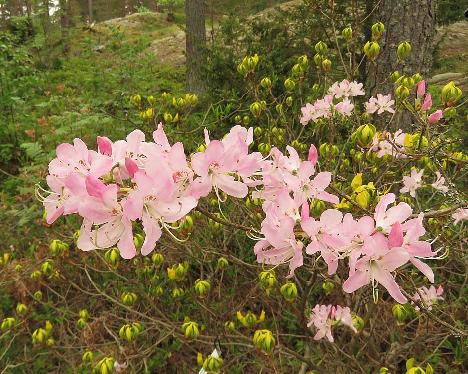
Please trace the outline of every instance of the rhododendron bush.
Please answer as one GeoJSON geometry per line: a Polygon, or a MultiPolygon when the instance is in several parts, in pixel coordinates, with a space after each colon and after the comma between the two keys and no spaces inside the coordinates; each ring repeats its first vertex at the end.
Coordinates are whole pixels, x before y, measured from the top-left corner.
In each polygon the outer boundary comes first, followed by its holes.
{"type": "MultiPolygon", "coordinates": [[[[356,63],[335,72],[327,44],[318,41],[313,59],[300,55],[283,81],[259,72],[262,56],[245,56],[236,67],[245,84],[245,95],[227,100],[204,116],[189,117],[199,98],[192,94],[180,96],[163,93],[160,97],[135,95],[128,99],[140,121],[121,139],[107,132],[95,138],[67,136],[67,141],[58,145],[35,192],[45,211],[43,223],[52,237],[46,254],[36,250],[37,266],[23,268],[18,260],[8,274],[31,304],[17,303],[15,316],[5,316],[0,327],[5,334],[25,328],[35,353],[54,351],[59,358],[67,348],[80,355],[68,359],[83,372],[190,372],[209,373],[268,372],[367,373],[434,372],[434,367],[443,371],[454,362],[457,370],[462,368],[465,333],[463,322],[463,285],[451,281],[465,279],[463,244],[468,209],[463,186],[467,157],[454,131],[463,101],[461,89],[451,82],[441,87],[431,87],[421,75],[395,72],[389,77],[395,89],[371,95],[358,77],[356,63]],[[45,308],[51,317],[30,329],[28,319],[34,308],[45,308]],[[27,275],[27,287],[19,274],[27,275]]],[[[378,63],[377,35],[362,50],[369,63],[378,63]]],[[[342,34],[349,44],[353,31],[348,27],[342,34]]],[[[0,257],[2,266],[12,262],[8,253],[0,257]]]]}

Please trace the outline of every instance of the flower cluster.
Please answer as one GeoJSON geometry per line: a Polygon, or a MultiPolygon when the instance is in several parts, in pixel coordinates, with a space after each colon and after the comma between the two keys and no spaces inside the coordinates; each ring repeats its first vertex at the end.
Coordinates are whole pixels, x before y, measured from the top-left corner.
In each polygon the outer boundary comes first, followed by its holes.
{"type": "Polygon", "coordinates": [[[319,340],[326,337],[330,343],[334,341],[331,329],[334,325],[340,324],[348,326],[355,334],[358,330],[353,326],[352,316],[349,308],[338,305],[334,306],[330,305],[317,305],[313,309],[307,326],[309,327],[313,326],[318,331],[314,337],[315,340],[319,340]]]}
{"type": "MultiPolygon", "coordinates": [[[[439,300],[443,300],[442,294],[445,293],[442,286],[435,288],[432,284],[429,288],[425,287],[418,288],[416,293],[412,296],[411,300],[414,302],[421,302],[428,310],[432,310],[432,306],[438,302],[439,300]]],[[[415,306],[415,310],[419,310],[419,306],[415,306]]]]}
{"type": "Polygon", "coordinates": [[[354,81],[350,83],[347,79],[340,82],[336,82],[329,88],[328,93],[321,99],[317,100],[312,104],[308,102],[305,106],[301,108],[302,116],[300,120],[301,125],[305,125],[311,121],[317,122],[320,118],[327,118],[331,117],[334,111],[335,111],[345,116],[350,116],[354,109],[354,105],[349,98],[356,96],[364,95],[363,84],[354,81]],[[335,102],[341,98],[343,99],[335,103],[335,102]]]}

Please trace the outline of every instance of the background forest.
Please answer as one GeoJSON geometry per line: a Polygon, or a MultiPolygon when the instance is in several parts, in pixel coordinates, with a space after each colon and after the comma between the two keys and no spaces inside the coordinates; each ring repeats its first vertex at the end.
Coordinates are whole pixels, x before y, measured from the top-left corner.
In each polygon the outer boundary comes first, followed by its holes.
{"type": "MultiPolygon", "coordinates": [[[[205,369],[210,373],[463,373],[468,370],[466,320],[466,222],[455,225],[448,214],[466,207],[466,144],[468,69],[468,25],[465,15],[467,5],[455,0],[396,1],[380,0],[327,1],[219,0],[0,0],[0,373],[196,373],[205,369]],[[149,256],[123,260],[115,248],[84,253],[75,246],[81,223],[76,216],[66,216],[49,226],[37,194],[44,187],[49,163],[60,143],[72,143],[77,136],[94,150],[97,135],[120,140],[137,128],[150,137],[160,121],[171,143],[183,142],[187,155],[204,149],[204,127],[213,139],[222,138],[235,124],[254,128],[254,148],[266,157],[275,146],[284,151],[290,144],[306,159],[311,142],[319,148],[320,166],[337,174],[330,186],[339,193],[341,208],[348,212],[373,212],[379,195],[396,189],[390,180],[400,180],[415,167],[435,171],[440,165],[452,178],[454,192],[446,196],[432,192],[400,198],[418,212],[429,212],[426,228],[449,254],[434,265],[436,283],[444,286],[444,300],[425,314],[412,307],[402,306],[383,293],[375,304],[372,289],[351,296],[341,291],[341,273],[327,276],[322,260],[310,262],[290,280],[286,268],[257,264],[251,239],[242,233],[242,227],[261,224],[261,201],[252,197],[228,200],[221,209],[217,194],[211,193],[198,209],[177,223],[176,240],[167,235],[149,256]],[[413,119],[406,106],[392,118],[364,115],[357,124],[319,122],[307,128],[300,125],[301,107],[322,97],[333,83],[347,78],[363,83],[367,93],[360,104],[379,93],[395,95],[400,76],[413,78],[408,96],[413,99],[416,83],[424,78],[435,105],[442,106],[448,125],[436,134],[444,140],[430,145],[431,152],[421,152],[423,132],[411,126],[413,119]],[[359,126],[372,122],[372,132],[402,130],[414,136],[412,150],[419,154],[412,164],[374,158],[356,145],[359,126]],[[304,316],[318,303],[354,305],[353,322],[359,333],[355,335],[341,328],[336,332],[334,344],[314,341],[304,316]],[[464,93],[450,106],[439,93],[450,81],[464,93]],[[273,349],[251,340],[256,331],[273,331],[273,349]],[[411,44],[411,56],[396,59],[394,48],[406,40],[411,44]],[[364,46],[369,39],[380,43],[378,60],[371,58],[364,46]],[[373,25],[382,21],[386,29],[376,39],[373,25]],[[222,352],[222,360],[211,359],[213,348],[222,352]],[[437,152],[445,146],[443,157],[437,152]]],[[[310,214],[318,218],[325,209],[325,203],[314,200],[310,214]]],[[[144,240],[143,232],[134,232],[137,249],[144,240]]],[[[423,275],[414,276],[418,286],[423,284],[423,275]]]]}

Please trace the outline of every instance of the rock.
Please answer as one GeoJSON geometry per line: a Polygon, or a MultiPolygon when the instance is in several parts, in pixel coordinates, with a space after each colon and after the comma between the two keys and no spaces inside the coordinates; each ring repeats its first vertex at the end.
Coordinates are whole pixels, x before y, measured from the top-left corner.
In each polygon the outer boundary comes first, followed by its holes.
{"type": "Polygon", "coordinates": [[[448,81],[453,81],[458,80],[464,78],[465,74],[463,73],[449,72],[447,73],[439,74],[435,75],[429,79],[428,78],[428,83],[432,83],[434,84],[443,82],[448,81]]]}

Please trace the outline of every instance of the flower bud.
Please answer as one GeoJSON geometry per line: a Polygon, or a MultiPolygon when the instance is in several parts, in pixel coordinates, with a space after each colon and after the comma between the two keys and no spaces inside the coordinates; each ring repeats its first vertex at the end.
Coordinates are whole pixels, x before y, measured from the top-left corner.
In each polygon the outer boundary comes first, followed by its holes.
{"type": "Polygon", "coordinates": [[[18,303],[16,307],[16,313],[19,315],[25,315],[27,313],[28,309],[26,305],[21,303],[18,303]]]}
{"type": "Polygon", "coordinates": [[[363,50],[366,56],[369,60],[374,61],[380,53],[380,45],[375,41],[373,41],[369,42],[368,40],[364,46],[363,50]]]}
{"type": "Polygon", "coordinates": [[[454,103],[462,96],[462,92],[460,88],[456,87],[453,81],[451,81],[442,88],[441,93],[441,101],[447,106],[453,106],[454,103]]]}
{"type": "Polygon", "coordinates": [[[277,279],[273,270],[268,270],[270,271],[266,271],[260,272],[259,277],[260,286],[264,289],[268,290],[274,287],[277,283],[277,279]]]}
{"type": "Polygon", "coordinates": [[[220,257],[217,261],[217,264],[218,268],[223,269],[227,268],[229,265],[229,264],[228,260],[224,257],[220,257]]]}
{"type": "Polygon", "coordinates": [[[16,318],[12,317],[8,317],[3,319],[1,324],[0,327],[1,331],[6,331],[10,329],[15,326],[16,322],[16,318]]]}
{"type": "Polygon", "coordinates": [[[321,200],[315,199],[311,202],[310,206],[310,210],[313,216],[318,217],[325,211],[326,207],[325,203],[321,200]]]}
{"type": "Polygon", "coordinates": [[[367,190],[363,190],[356,194],[355,200],[358,205],[364,209],[368,208],[371,198],[371,197],[368,191],[367,190]]]}
{"type": "Polygon", "coordinates": [[[137,107],[139,107],[141,103],[141,96],[137,94],[132,96],[131,96],[130,100],[133,105],[137,107]]]}
{"type": "Polygon", "coordinates": [[[54,269],[54,262],[51,260],[46,260],[41,266],[41,272],[46,275],[51,275],[54,269]]]}
{"type": "Polygon", "coordinates": [[[389,369],[385,367],[381,367],[379,371],[379,374],[390,374],[389,369]]]}
{"type": "Polygon", "coordinates": [[[147,100],[149,104],[150,105],[154,107],[156,103],[156,98],[153,96],[151,95],[147,97],[147,100]]]}
{"type": "Polygon", "coordinates": [[[346,27],[346,28],[342,30],[342,35],[344,39],[348,42],[352,40],[353,34],[352,28],[350,27],[346,27]]]}
{"type": "Polygon", "coordinates": [[[230,330],[235,330],[235,322],[231,321],[226,321],[224,325],[225,329],[230,330]]]}
{"type": "Polygon", "coordinates": [[[292,96],[288,96],[285,101],[285,102],[287,106],[291,107],[293,103],[293,98],[292,96]]]}
{"type": "Polygon", "coordinates": [[[63,256],[64,254],[68,249],[68,244],[60,240],[53,240],[50,242],[49,249],[52,255],[59,256],[63,256]]]}
{"type": "Polygon", "coordinates": [[[160,266],[164,261],[164,257],[161,253],[155,252],[154,252],[151,257],[151,259],[154,265],[156,266],[160,266]]]}
{"type": "Polygon", "coordinates": [[[382,35],[385,29],[384,25],[382,22],[378,22],[378,23],[373,24],[371,28],[372,33],[372,37],[375,39],[379,39],[382,35]]]}
{"type": "Polygon", "coordinates": [[[406,87],[402,85],[399,85],[395,90],[395,95],[400,101],[404,100],[409,97],[410,93],[410,90],[406,87]]]}
{"type": "Polygon", "coordinates": [[[194,287],[196,294],[200,297],[204,297],[210,291],[211,287],[210,283],[206,280],[203,280],[197,279],[195,283],[194,287]]]}
{"type": "Polygon", "coordinates": [[[113,372],[114,368],[115,361],[113,357],[106,357],[102,359],[101,359],[96,365],[93,370],[93,373],[100,374],[109,374],[113,372]]]}
{"type": "Polygon", "coordinates": [[[322,64],[323,59],[322,55],[318,54],[315,54],[313,58],[314,62],[318,69],[319,68],[323,65],[322,64]]]}
{"type": "Polygon", "coordinates": [[[359,316],[353,313],[352,318],[352,323],[356,330],[361,331],[364,327],[365,323],[362,317],[359,316]]]}
{"type": "Polygon", "coordinates": [[[322,283],[322,288],[324,291],[326,295],[330,295],[333,291],[335,287],[335,285],[332,281],[328,280],[327,280],[322,283]]]}
{"type": "Polygon", "coordinates": [[[105,252],[104,257],[107,263],[115,267],[118,263],[120,258],[119,250],[115,247],[110,249],[105,252]]]}
{"type": "Polygon", "coordinates": [[[299,64],[295,64],[292,69],[291,72],[293,77],[298,78],[300,78],[304,76],[305,71],[303,66],[299,64]]]}
{"type": "Polygon", "coordinates": [[[30,276],[32,280],[38,280],[42,275],[42,273],[38,270],[34,271],[33,271],[30,276]]]}
{"type": "Polygon", "coordinates": [[[322,69],[326,72],[330,72],[332,67],[332,63],[331,60],[327,59],[323,59],[322,64],[322,69]]]}
{"type": "Polygon", "coordinates": [[[32,344],[34,345],[41,344],[45,342],[47,338],[47,333],[43,328],[39,328],[35,330],[32,335],[32,344]]]}
{"type": "Polygon", "coordinates": [[[42,292],[40,291],[36,291],[33,295],[34,299],[39,301],[42,300],[42,292]]]}
{"type": "Polygon", "coordinates": [[[242,121],[244,125],[248,125],[250,122],[250,117],[247,115],[245,115],[242,119],[242,121]]]}
{"type": "Polygon", "coordinates": [[[195,339],[200,335],[198,322],[190,321],[188,318],[186,322],[182,324],[182,330],[186,338],[191,339],[195,339]]]}
{"type": "Polygon", "coordinates": [[[83,309],[79,311],[79,317],[85,320],[87,320],[89,317],[89,312],[85,309],[83,309]]]}
{"type": "Polygon", "coordinates": [[[295,83],[292,79],[288,78],[284,81],[284,87],[285,87],[287,91],[293,91],[295,87],[295,83]]]}
{"type": "Polygon", "coordinates": [[[87,326],[87,322],[86,319],[80,318],[78,319],[76,324],[78,329],[82,329],[87,326]]]}
{"type": "Polygon", "coordinates": [[[264,77],[260,82],[260,86],[265,89],[270,89],[272,85],[271,79],[268,77],[264,77]]]}
{"type": "Polygon", "coordinates": [[[256,330],[253,337],[253,344],[258,348],[262,350],[267,353],[268,353],[272,352],[275,346],[275,339],[272,332],[269,330],[264,329],[262,330],[256,330]]]}
{"type": "Polygon", "coordinates": [[[52,338],[48,338],[46,342],[46,345],[49,346],[53,346],[55,344],[55,340],[52,338]]]}
{"type": "Polygon", "coordinates": [[[85,363],[92,362],[94,358],[94,355],[92,351],[85,351],[82,356],[82,362],[85,363]]]}
{"type": "Polygon", "coordinates": [[[121,300],[124,305],[130,306],[134,304],[137,300],[137,298],[138,298],[136,294],[132,292],[123,292],[121,296],[121,300]]]}
{"type": "Polygon", "coordinates": [[[302,56],[298,57],[297,62],[304,68],[308,67],[309,63],[307,55],[300,55],[302,56]]]}
{"type": "Polygon", "coordinates": [[[250,110],[252,114],[256,117],[259,117],[261,115],[262,111],[262,106],[259,102],[255,102],[250,105],[250,110]]]}
{"type": "Polygon", "coordinates": [[[365,124],[358,127],[355,132],[351,135],[351,139],[356,142],[359,146],[363,147],[367,147],[371,145],[373,139],[376,133],[376,129],[374,125],[370,124],[365,124]]]}
{"type": "Polygon", "coordinates": [[[357,173],[351,182],[351,186],[353,191],[355,191],[358,187],[362,186],[362,181],[363,183],[362,177],[362,173],[357,173]]]}
{"type": "Polygon", "coordinates": [[[204,369],[209,372],[216,372],[220,370],[222,366],[223,362],[223,360],[221,357],[217,357],[210,355],[204,360],[203,365],[203,369],[204,369]]]}
{"type": "Polygon", "coordinates": [[[395,71],[391,73],[390,77],[393,82],[396,82],[399,78],[400,80],[401,75],[399,71],[395,71]]]}
{"type": "Polygon", "coordinates": [[[315,50],[318,54],[323,55],[325,55],[327,53],[328,49],[327,44],[322,41],[320,41],[315,44],[315,50]]]}
{"type": "Polygon", "coordinates": [[[288,282],[281,286],[280,291],[285,300],[289,302],[292,302],[297,298],[298,292],[296,284],[293,282],[288,282]]]}
{"type": "Polygon", "coordinates": [[[394,317],[397,322],[397,325],[401,326],[411,317],[411,313],[410,312],[404,305],[400,304],[395,304],[392,308],[392,313],[394,317]]]}
{"type": "Polygon", "coordinates": [[[179,287],[175,287],[172,291],[171,296],[175,299],[177,299],[183,297],[185,294],[185,290],[179,287]]]}
{"type": "Polygon", "coordinates": [[[237,115],[234,117],[234,121],[237,123],[241,123],[242,119],[243,118],[239,115],[237,115]]]}
{"type": "Polygon", "coordinates": [[[143,235],[139,234],[135,234],[133,238],[133,240],[134,244],[137,249],[140,249],[144,241],[144,239],[143,235]]]}
{"type": "Polygon", "coordinates": [[[399,60],[403,60],[407,58],[410,55],[411,51],[411,46],[409,42],[407,41],[400,43],[397,48],[397,57],[399,60]]]}

